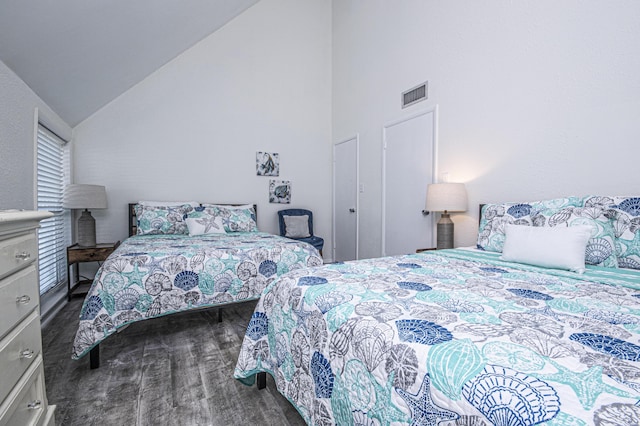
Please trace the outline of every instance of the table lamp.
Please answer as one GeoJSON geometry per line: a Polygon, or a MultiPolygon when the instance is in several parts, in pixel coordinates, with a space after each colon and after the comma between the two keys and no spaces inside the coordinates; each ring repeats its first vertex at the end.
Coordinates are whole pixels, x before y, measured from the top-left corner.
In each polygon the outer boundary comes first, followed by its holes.
{"type": "Polygon", "coordinates": [[[437,224],[437,249],[446,249],[453,248],[454,244],[454,223],[450,220],[449,212],[462,212],[467,210],[467,192],[464,184],[460,183],[436,183],[428,185],[425,211],[433,211],[442,212],[441,217],[437,224]]]}
{"type": "Polygon", "coordinates": [[[79,246],[87,247],[96,245],[96,237],[95,220],[88,209],[103,209],[107,208],[107,204],[106,191],[104,186],[83,184],[71,184],[66,186],[63,197],[63,207],[70,209],[84,209],[77,222],[77,242],[79,246]]]}

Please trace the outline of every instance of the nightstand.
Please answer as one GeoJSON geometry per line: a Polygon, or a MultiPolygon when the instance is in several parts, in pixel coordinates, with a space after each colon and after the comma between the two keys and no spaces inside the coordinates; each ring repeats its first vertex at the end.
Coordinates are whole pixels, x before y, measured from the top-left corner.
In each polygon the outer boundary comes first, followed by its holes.
{"type": "Polygon", "coordinates": [[[106,260],[109,255],[119,246],[120,242],[113,243],[101,243],[94,246],[86,247],[82,247],[77,244],[72,245],[67,247],[67,262],[69,270],[68,289],[67,294],[68,302],[73,297],[86,295],[87,291],[75,291],[80,286],[93,283],[93,279],[80,279],[79,272],[79,264],[86,262],[100,262],[106,260]],[[75,283],[71,284],[71,268],[74,267],[74,273],[75,283]]]}
{"type": "Polygon", "coordinates": [[[438,250],[435,248],[421,248],[416,250],[416,253],[420,253],[426,251],[438,250]]]}

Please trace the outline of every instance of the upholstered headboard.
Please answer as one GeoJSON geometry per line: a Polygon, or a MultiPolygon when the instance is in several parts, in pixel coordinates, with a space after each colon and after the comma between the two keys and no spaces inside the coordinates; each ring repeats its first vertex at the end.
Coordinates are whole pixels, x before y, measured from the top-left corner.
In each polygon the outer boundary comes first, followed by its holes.
{"type": "MultiPolygon", "coordinates": [[[[137,203],[129,203],[128,214],[128,226],[129,236],[137,235],[137,219],[135,211],[135,207],[137,203]]],[[[214,204],[223,205],[234,206],[245,205],[241,203],[205,203],[208,204],[214,204]]],[[[257,220],[257,205],[253,203],[253,208],[256,215],[256,222],[257,220]]]]}

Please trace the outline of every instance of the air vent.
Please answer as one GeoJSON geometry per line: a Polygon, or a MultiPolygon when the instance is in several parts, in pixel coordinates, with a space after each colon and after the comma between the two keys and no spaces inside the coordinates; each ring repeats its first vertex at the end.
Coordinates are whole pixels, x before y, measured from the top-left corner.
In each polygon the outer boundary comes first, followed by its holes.
{"type": "Polygon", "coordinates": [[[422,84],[402,93],[402,108],[405,108],[416,103],[427,99],[427,89],[428,81],[422,84]]]}

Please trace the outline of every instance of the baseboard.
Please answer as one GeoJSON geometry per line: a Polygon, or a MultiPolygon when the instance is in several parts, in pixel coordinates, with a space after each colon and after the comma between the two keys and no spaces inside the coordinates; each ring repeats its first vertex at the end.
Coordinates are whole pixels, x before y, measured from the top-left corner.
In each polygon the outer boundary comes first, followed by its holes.
{"type": "Polygon", "coordinates": [[[41,297],[40,309],[41,321],[41,326],[43,327],[67,304],[67,289],[64,285],[59,288],[47,293],[41,297]]]}

